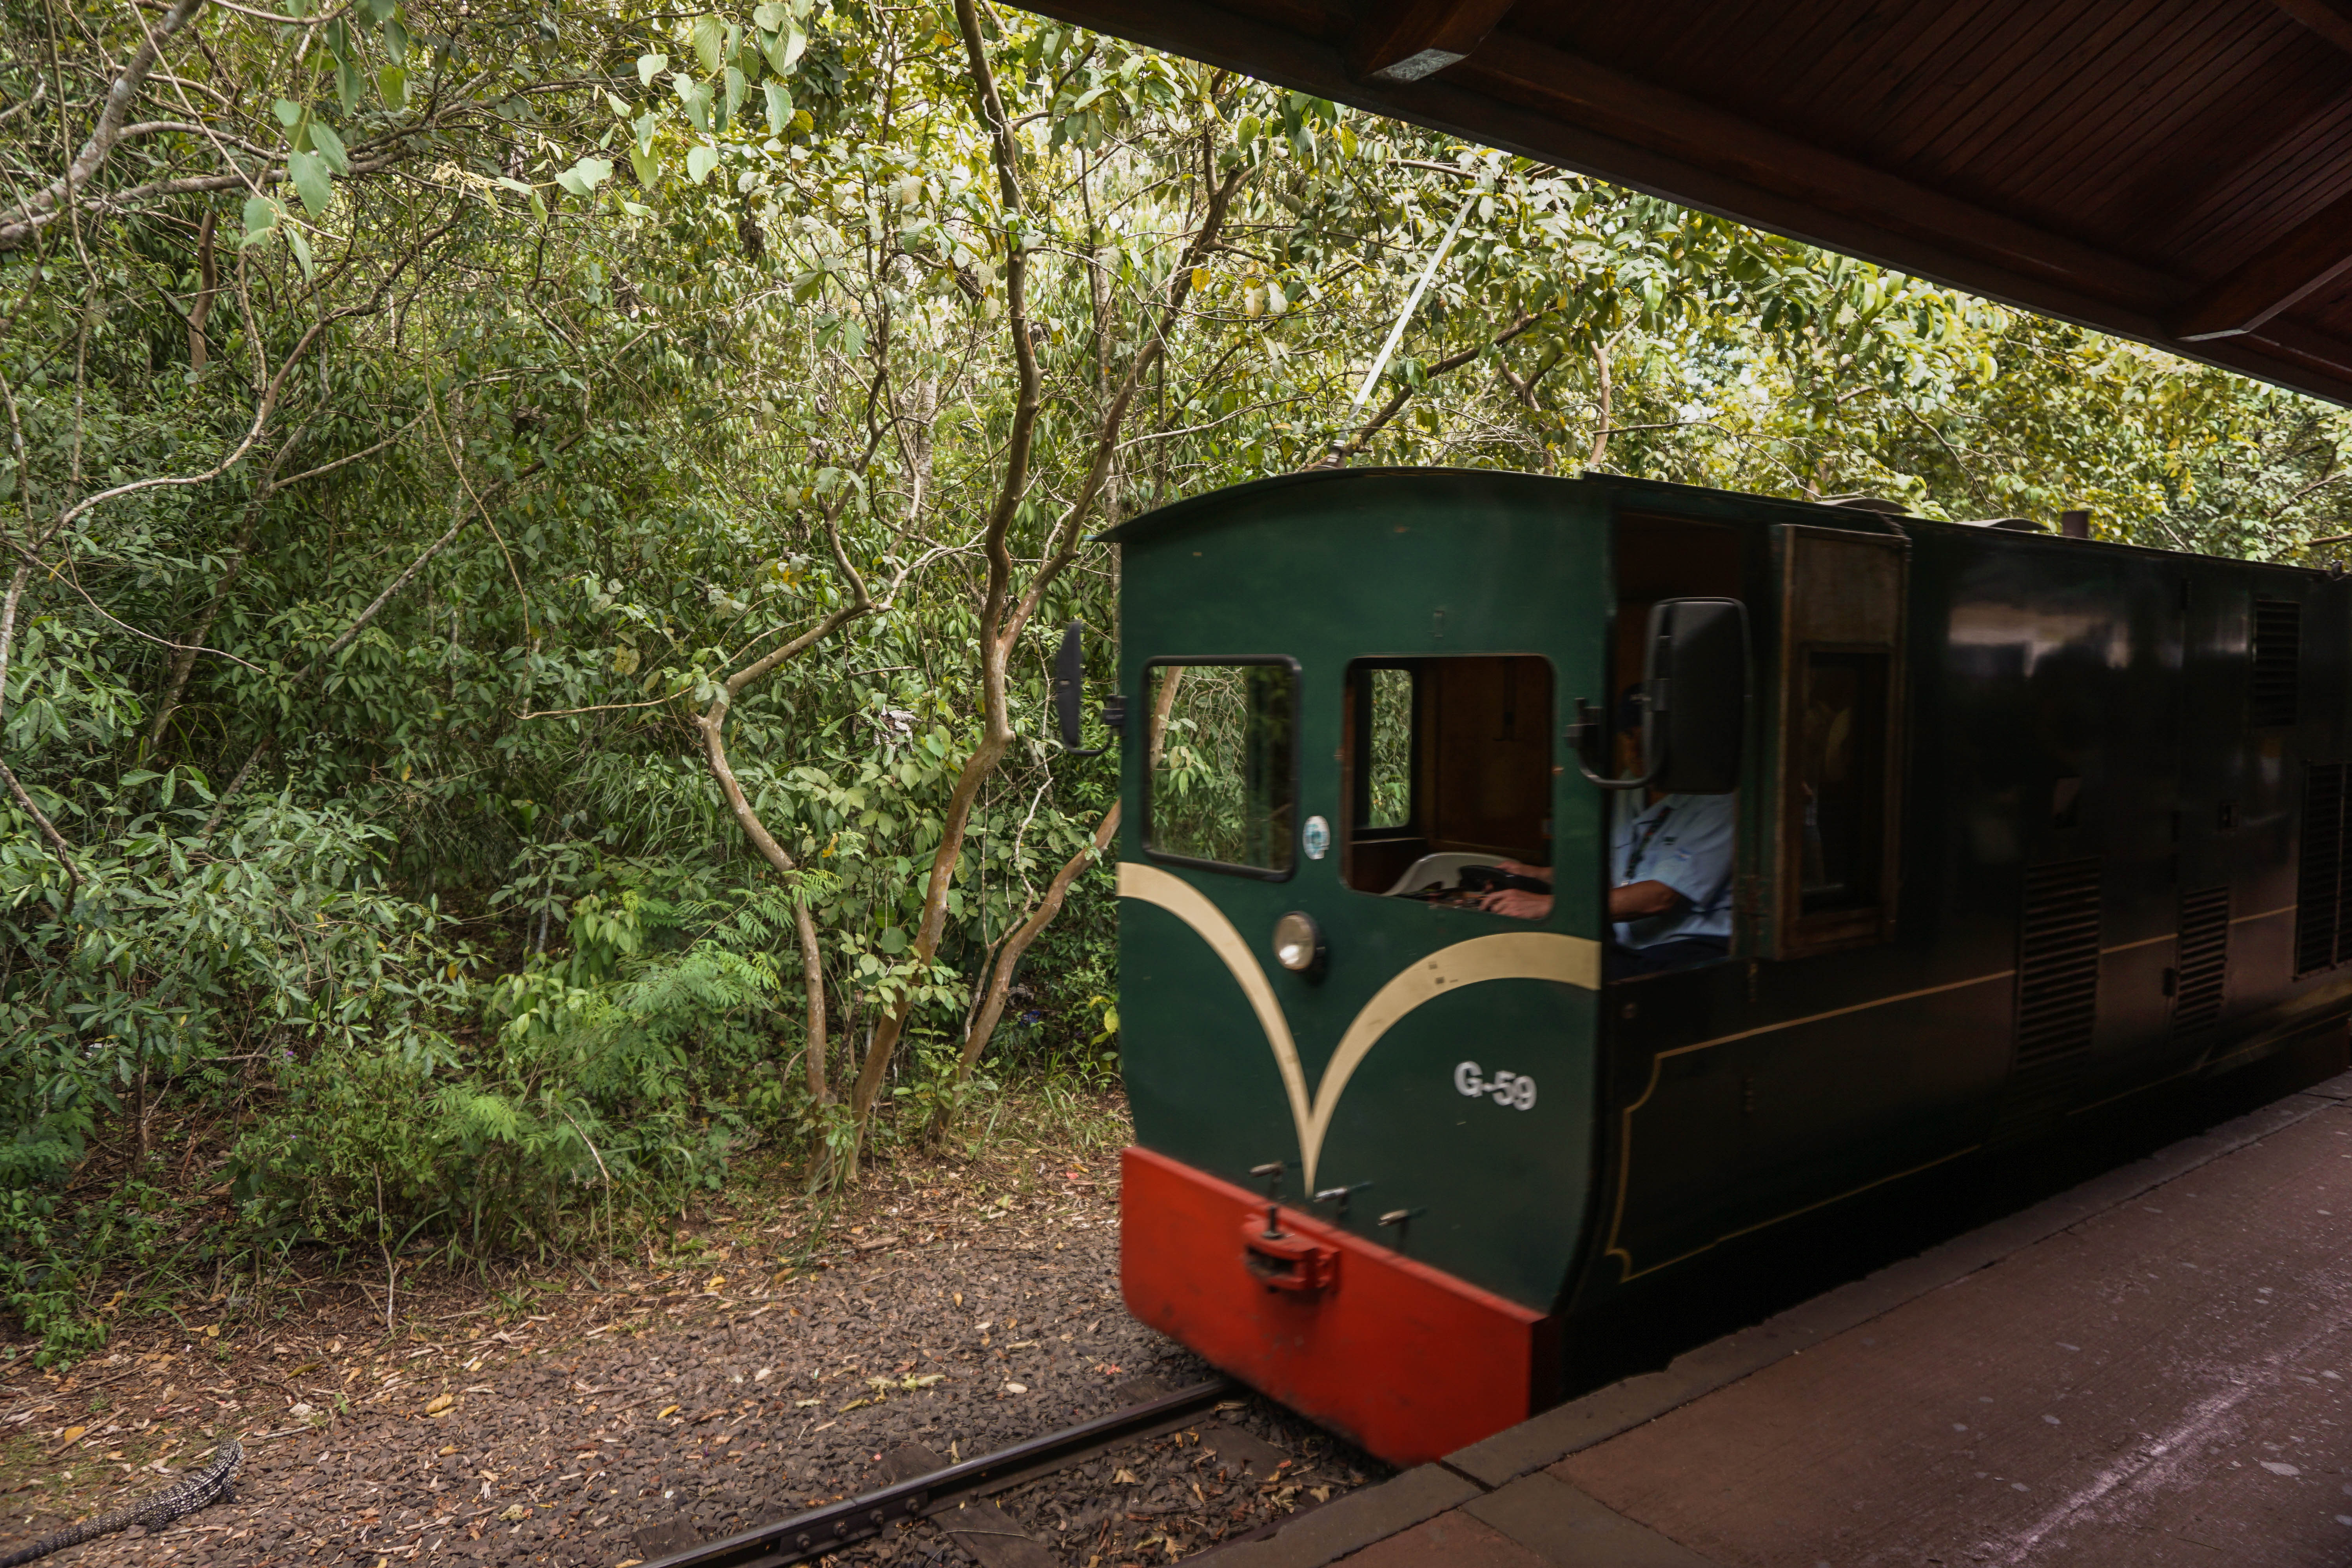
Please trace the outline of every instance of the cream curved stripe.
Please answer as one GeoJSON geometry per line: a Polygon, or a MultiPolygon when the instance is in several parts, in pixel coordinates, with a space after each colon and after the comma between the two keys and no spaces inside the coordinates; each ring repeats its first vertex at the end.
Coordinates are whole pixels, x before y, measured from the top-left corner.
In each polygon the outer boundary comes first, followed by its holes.
{"type": "Polygon", "coordinates": [[[1551,980],[1597,991],[1601,979],[1601,944],[1589,939],[1536,931],[1501,933],[1454,944],[1419,961],[1390,980],[1360,1010],[1343,1036],[1310,1102],[1297,1051],[1278,1002],[1255,954],[1224,914],[1192,885],[1155,867],[1121,861],[1118,867],[1118,894],[1158,905],[1174,914],[1204,940],[1234,975],[1256,1015],[1274,1051],[1288,1099],[1308,1191],[1314,1187],[1322,1143],[1339,1099],[1355,1069],[1392,1026],[1417,1007],[1450,991],[1484,981],[1516,978],[1551,980]]]}
{"type": "Polygon", "coordinates": [[[1393,977],[1358,1012],[1324,1071],[1307,1119],[1301,1128],[1301,1145],[1308,1188],[1312,1190],[1321,1146],[1340,1097],[1354,1071],[1390,1028],[1410,1012],[1444,994],[1483,981],[1519,978],[1550,980],[1597,991],[1601,983],[1601,952],[1598,942],[1558,933],[1526,931],[1500,933],[1456,943],[1423,958],[1393,977]]]}
{"type": "Polygon", "coordinates": [[[1132,898],[1164,908],[1193,930],[1225,964],[1252,1006],[1273,1050],[1287,1097],[1295,1126],[1303,1135],[1310,1112],[1303,1070],[1286,1017],[1255,954],[1225,915],[1199,890],[1178,877],[1148,864],[1119,862],[1116,891],[1120,898],[1132,898]]]}

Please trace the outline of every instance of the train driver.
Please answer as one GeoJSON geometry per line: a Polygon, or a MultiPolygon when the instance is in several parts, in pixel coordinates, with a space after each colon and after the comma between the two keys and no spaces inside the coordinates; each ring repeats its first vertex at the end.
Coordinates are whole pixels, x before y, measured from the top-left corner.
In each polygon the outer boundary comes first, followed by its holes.
{"type": "MultiPolygon", "coordinates": [[[[1629,791],[1617,795],[1610,858],[1612,884],[1607,905],[1613,934],[1606,957],[1606,977],[1619,980],[1727,957],[1729,948],[1736,795],[1665,794],[1647,790],[1639,807],[1629,791]]],[[[1554,895],[1507,889],[1488,893],[1480,902],[1486,910],[1527,920],[1543,920],[1552,911],[1554,895]]],[[[1630,695],[1621,706],[1616,763],[1622,775],[1637,772],[1640,710],[1630,695]]],[[[1499,868],[1549,883],[1552,870],[1505,859],[1499,868]]]]}

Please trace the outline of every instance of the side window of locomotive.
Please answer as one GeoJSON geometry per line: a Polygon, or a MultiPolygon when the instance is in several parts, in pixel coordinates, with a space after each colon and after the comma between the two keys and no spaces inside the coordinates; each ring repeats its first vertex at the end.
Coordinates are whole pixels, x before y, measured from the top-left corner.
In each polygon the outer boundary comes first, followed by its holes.
{"type": "Polygon", "coordinates": [[[1802,914],[1873,906],[1880,897],[1880,863],[1885,843],[1885,741],[1886,658],[1884,654],[1807,651],[1803,666],[1803,707],[1799,721],[1798,778],[1801,794],[1800,901],[1802,914]]]}
{"type": "Polygon", "coordinates": [[[1157,661],[1147,668],[1146,687],[1152,732],[1146,798],[1145,848],[1155,858],[1269,878],[1287,877],[1293,868],[1296,833],[1297,671],[1288,661],[1157,661]]]}
{"type": "Polygon", "coordinates": [[[1902,793],[1904,612],[1908,584],[1907,542],[1898,536],[1789,525],[1778,542],[1782,574],[1775,765],[1769,775],[1770,818],[1777,824],[1753,917],[1759,956],[1793,960],[1893,939],[1900,887],[1898,837],[1902,793]]]}
{"type": "Polygon", "coordinates": [[[1553,672],[1540,656],[1359,659],[1349,668],[1346,694],[1346,819],[1342,832],[1343,876],[1349,887],[1368,893],[1448,901],[1468,901],[1463,869],[1510,860],[1539,868],[1550,865],[1553,672]]]}

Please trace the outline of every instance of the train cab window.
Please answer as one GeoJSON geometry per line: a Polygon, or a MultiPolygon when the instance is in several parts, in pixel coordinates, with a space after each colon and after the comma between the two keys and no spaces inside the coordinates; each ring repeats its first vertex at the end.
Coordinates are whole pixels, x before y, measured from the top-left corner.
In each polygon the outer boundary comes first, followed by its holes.
{"type": "Polygon", "coordinates": [[[1759,910],[1762,955],[1790,960],[1887,940],[1894,935],[1900,881],[1896,829],[1900,806],[1904,610],[1907,576],[1907,542],[1902,537],[1790,524],[1777,531],[1782,584],[1776,751],[1767,819],[1777,821],[1776,841],[1765,861],[1770,887],[1759,910]]]}
{"type": "Polygon", "coordinates": [[[1798,770],[1801,801],[1800,908],[1804,915],[1873,906],[1880,895],[1879,862],[1884,847],[1885,680],[1888,658],[1882,653],[1807,651],[1802,670],[1803,697],[1798,770]]]}
{"type": "Polygon", "coordinates": [[[1477,871],[1465,883],[1464,868],[1490,868],[1506,859],[1538,868],[1550,865],[1553,683],[1549,662],[1535,656],[1463,657],[1358,660],[1348,668],[1345,753],[1348,764],[1342,872],[1349,887],[1367,893],[1464,902],[1494,880],[1477,871]]]}
{"type": "Polygon", "coordinates": [[[1292,875],[1297,828],[1298,674],[1296,665],[1284,659],[1155,660],[1146,668],[1146,690],[1155,742],[1146,778],[1144,847],[1154,859],[1277,879],[1292,875]]]}

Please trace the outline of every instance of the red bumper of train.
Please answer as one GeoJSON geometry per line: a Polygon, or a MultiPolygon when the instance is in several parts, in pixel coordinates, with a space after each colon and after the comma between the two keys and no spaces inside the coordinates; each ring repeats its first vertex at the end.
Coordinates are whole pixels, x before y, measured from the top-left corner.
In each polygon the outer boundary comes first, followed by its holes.
{"type": "Polygon", "coordinates": [[[1264,1198],[1142,1148],[1129,1147],[1123,1156],[1121,1272],[1126,1304],[1136,1317],[1259,1390],[1397,1466],[1427,1462],[1525,1419],[1557,1397],[1557,1322],[1375,1244],[1286,1208],[1278,1212],[1276,1236],[1268,1237],[1264,1198]]]}

